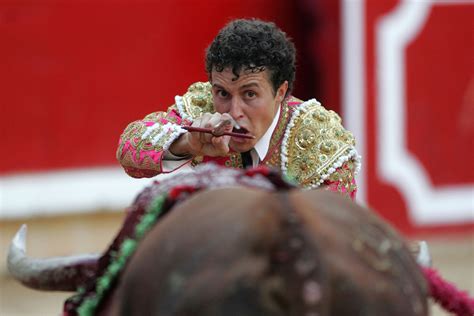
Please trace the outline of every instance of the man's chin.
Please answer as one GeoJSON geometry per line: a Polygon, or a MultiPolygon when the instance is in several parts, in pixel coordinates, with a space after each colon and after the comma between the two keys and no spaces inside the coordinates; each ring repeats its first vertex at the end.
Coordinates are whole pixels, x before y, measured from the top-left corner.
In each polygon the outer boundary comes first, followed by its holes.
{"type": "Polygon", "coordinates": [[[238,141],[233,141],[233,139],[230,140],[229,145],[230,149],[236,152],[245,152],[250,150],[255,146],[255,142],[252,140],[248,140],[247,138],[244,142],[238,141]]]}

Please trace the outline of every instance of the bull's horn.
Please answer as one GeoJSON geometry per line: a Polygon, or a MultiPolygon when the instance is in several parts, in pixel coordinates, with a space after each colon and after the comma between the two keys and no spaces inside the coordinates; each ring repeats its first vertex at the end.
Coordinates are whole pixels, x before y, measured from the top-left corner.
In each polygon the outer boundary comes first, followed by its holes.
{"type": "Polygon", "coordinates": [[[14,278],[28,287],[40,290],[59,291],[74,291],[94,275],[98,264],[99,255],[95,254],[82,255],[78,256],[61,257],[42,259],[29,258],[26,254],[26,239],[27,227],[24,223],[13,239],[8,251],[7,264],[9,272],[14,278]]]}

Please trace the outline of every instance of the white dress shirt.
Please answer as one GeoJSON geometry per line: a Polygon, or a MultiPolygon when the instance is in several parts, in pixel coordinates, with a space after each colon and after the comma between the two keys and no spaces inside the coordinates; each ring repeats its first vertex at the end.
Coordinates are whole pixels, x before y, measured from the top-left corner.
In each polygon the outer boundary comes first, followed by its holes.
{"type": "Polygon", "coordinates": [[[271,138],[278,122],[280,114],[280,108],[279,106],[277,112],[270,126],[265,133],[250,152],[252,159],[252,166],[255,167],[264,159],[268,152],[270,144],[271,138]]]}

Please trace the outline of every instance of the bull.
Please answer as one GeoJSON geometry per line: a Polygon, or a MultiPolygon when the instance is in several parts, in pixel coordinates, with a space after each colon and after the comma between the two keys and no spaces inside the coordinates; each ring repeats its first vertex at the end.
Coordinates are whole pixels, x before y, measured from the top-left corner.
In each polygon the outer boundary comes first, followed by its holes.
{"type": "Polygon", "coordinates": [[[194,173],[178,175],[146,188],[137,198],[130,208],[122,229],[104,254],[48,259],[28,258],[25,249],[26,228],[22,228],[14,239],[8,254],[8,268],[13,276],[28,287],[45,290],[78,291],[65,304],[64,315],[191,315],[196,316],[231,315],[303,315],[307,316],[326,315],[428,315],[429,289],[424,275],[403,238],[388,224],[371,211],[338,194],[322,190],[301,190],[275,172],[264,168],[242,171],[205,164],[194,173]]]}

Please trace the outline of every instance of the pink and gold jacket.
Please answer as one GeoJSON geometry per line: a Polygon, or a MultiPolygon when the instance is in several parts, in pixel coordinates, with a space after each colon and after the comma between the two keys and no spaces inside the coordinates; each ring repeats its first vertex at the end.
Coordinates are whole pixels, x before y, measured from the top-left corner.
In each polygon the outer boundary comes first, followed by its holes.
{"type": "MultiPolygon", "coordinates": [[[[272,135],[267,156],[259,163],[278,169],[288,177],[306,188],[317,188],[323,186],[330,190],[347,194],[354,199],[357,188],[354,177],[360,166],[360,158],[355,149],[355,140],[351,133],[343,128],[340,117],[333,111],[327,110],[317,101],[313,99],[304,102],[294,97],[288,97],[282,104],[277,125],[272,135]]],[[[191,85],[183,96],[175,96],[175,103],[165,112],[157,112],[147,115],[144,119],[130,123],[120,137],[117,153],[117,158],[129,176],[138,178],[155,176],[164,172],[162,165],[164,153],[175,140],[186,131],[181,127],[191,125],[194,119],[207,112],[214,113],[210,83],[197,82],[191,85]]],[[[220,165],[237,168],[243,168],[241,154],[236,152],[230,152],[227,156],[217,157],[199,156],[187,161],[192,166],[211,161],[220,165]]]]}

